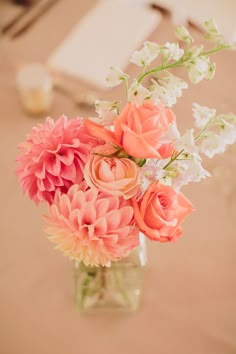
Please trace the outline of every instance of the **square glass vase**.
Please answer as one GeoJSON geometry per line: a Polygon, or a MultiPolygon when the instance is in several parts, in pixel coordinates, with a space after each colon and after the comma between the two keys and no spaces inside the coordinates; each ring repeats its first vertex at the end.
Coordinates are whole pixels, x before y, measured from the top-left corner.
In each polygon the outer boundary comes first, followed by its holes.
{"type": "Polygon", "coordinates": [[[140,245],[129,253],[127,256],[116,262],[112,262],[110,267],[99,266],[97,267],[86,266],[81,262],[74,262],[74,300],[77,310],[81,313],[88,313],[105,312],[122,311],[131,312],[137,310],[140,304],[142,289],[143,276],[146,264],[146,245],[145,236],[141,234],[140,237],[140,245]]]}

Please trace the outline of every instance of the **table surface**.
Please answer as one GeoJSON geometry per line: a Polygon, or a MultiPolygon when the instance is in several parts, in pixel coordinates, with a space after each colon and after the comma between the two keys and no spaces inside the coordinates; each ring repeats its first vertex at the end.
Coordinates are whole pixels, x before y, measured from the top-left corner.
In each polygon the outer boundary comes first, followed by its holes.
{"type": "MultiPolygon", "coordinates": [[[[235,163],[232,152],[213,160],[206,160],[205,165],[215,176],[200,183],[189,185],[184,191],[197,209],[184,223],[184,236],[175,244],[148,243],[148,265],[145,277],[141,308],[137,313],[130,315],[111,315],[81,316],[74,310],[72,302],[73,287],[71,265],[69,261],[54,250],[43,234],[42,207],[37,208],[21,192],[14,173],[18,144],[33,125],[44,119],[27,117],[21,108],[15,87],[15,73],[19,64],[36,60],[46,61],[49,55],[89,8],[94,1],[81,2],[74,0],[60,1],[23,36],[13,41],[2,38],[0,44],[0,65],[1,75],[0,86],[1,132],[0,147],[1,185],[0,290],[0,354],[94,354],[98,353],[157,354],[236,354],[236,290],[235,257],[236,241],[235,232],[236,220],[235,163]]],[[[189,89],[174,108],[181,129],[192,126],[191,105],[193,101],[216,108],[221,112],[236,111],[235,52],[219,53],[213,57],[218,66],[214,81],[203,82],[189,89]]],[[[63,113],[71,116],[91,114],[86,109],[76,107],[71,99],[56,91],[50,116],[57,118],[63,113]]],[[[173,27],[166,18],[149,39],[160,43],[173,40],[173,27]]],[[[117,99],[121,93],[119,88],[109,92],[97,92],[100,98],[117,99]]],[[[136,70],[131,66],[127,70],[132,74],[136,70]]],[[[88,89],[86,85],[79,83],[79,88],[88,89]]],[[[201,36],[193,32],[198,40],[201,36]]]]}

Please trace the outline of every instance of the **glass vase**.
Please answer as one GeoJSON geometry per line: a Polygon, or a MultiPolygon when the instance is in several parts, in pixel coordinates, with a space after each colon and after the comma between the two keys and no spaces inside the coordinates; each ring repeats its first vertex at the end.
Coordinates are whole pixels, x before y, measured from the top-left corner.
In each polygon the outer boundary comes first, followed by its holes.
{"type": "Polygon", "coordinates": [[[140,238],[140,245],[129,253],[126,257],[116,262],[112,262],[110,267],[102,267],[104,266],[95,267],[87,266],[82,263],[74,262],[74,299],[77,310],[82,313],[88,313],[112,311],[134,311],[139,307],[141,295],[143,275],[146,264],[146,243],[145,238],[141,233],[140,238]]]}

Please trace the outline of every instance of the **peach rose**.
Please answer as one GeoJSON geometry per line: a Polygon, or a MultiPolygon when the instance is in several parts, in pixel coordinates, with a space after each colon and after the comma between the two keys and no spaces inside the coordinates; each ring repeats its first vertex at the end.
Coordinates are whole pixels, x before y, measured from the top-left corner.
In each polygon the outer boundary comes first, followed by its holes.
{"type": "Polygon", "coordinates": [[[101,191],[106,192],[115,196],[123,196],[125,200],[130,198],[137,194],[139,187],[139,180],[140,168],[131,160],[127,158],[105,157],[114,154],[117,150],[111,145],[107,144],[96,147],[91,153],[89,160],[85,166],[84,173],[85,180],[90,187],[95,187],[101,191]]]}
{"type": "Polygon", "coordinates": [[[138,227],[149,239],[164,242],[173,241],[182,235],[182,230],[180,226],[182,222],[193,210],[191,203],[180,193],[175,192],[170,186],[162,185],[158,181],[149,185],[149,186],[139,202],[134,199],[132,200],[134,209],[135,220],[138,227]]]}
{"type": "Polygon", "coordinates": [[[131,156],[139,158],[162,158],[162,154],[158,151],[162,146],[159,141],[164,132],[168,129],[169,124],[175,123],[175,117],[173,112],[169,108],[165,108],[162,104],[155,106],[151,100],[146,100],[143,105],[139,106],[132,103],[127,103],[127,104],[121,113],[114,122],[114,132],[111,131],[89,120],[85,120],[85,124],[92,135],[100,139],[124,148],[125,151],[131,156]]]}

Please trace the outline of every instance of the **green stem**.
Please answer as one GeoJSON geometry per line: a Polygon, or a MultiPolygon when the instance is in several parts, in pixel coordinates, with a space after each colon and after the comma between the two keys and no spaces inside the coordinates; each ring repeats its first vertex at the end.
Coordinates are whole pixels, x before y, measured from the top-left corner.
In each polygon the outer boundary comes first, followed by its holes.
{"type": "Polygon", "coordinates": [[[217,119],[213,119],[215,120],[209,122],[206,126],[194,139],[194,141],[196,141],[201,138],[204,133],[216,125],[217,125],[217,119]]]}
{"type": "Polygon", "coordinates": [[[81,296],[79,304],[79,308],[82,309],[84,308],[84,304],[86,297],[88,293],[89,287],[89,285],[92,279],[91,276],[88,275],[84,280],[82,284],[82,287],[81,296]]]}
{"type": "Polygon", "coordinates": [[[82,310],[84,309],[84,305],[87,295],[90,294],[93,287],[91,289],[91,283],[93,283],[97,275],[97,268],[90,267],[85,265],[81,262],[80,263],[76,261],[75,260],[74,267],[74,293],[75,291],[74,299],[77,309],[82,310]],[[80,277],[84,277],[82,283],[80,283],[80,277]]]}
{"type": "MultiPolygon", "coordinates": [[[[206,126],[194,139],[194,141],[196,141],[201,138],[204,133],[216,125],[217,120],[213,119],[215,120],[209,122],[206,126]]],[[[171,165],[171,164],[186,150],[182,149],[178,152],[178,154],[174,156],[171,156],[171,157],[167,164],[162,168],[165,169],[171,165]]]]}
{"type": "Polygon", "coordinates": [[[106,277],[107,269],[104,265],[104,267],[101,267],[100,270],[101,274],[100,272],[101,282],[100,294],[99,296],[100,300],[103,300],[104,299],[104,295],[106,288],[106,283],[107,285],[106,277]]]}
{"type": "Polygon", "coordinates": [[[183,149],[181,150],[180,150],[178,154],[173,157],[171,157],[171,158],[167,164],[162,168],[165,169],[179,157],[184,151],[184,149],[183,149]]]}
{"type": "Polygon", "coordinates": [[[203,52],[200,53],[199,56],[212,54],[220,51],[225,49],[229,49],[232,47],[229,45],[222,45],[222,46],[214,48],[210,50],[203,52]]]}
{"type": "MultiPolygon", "coordinates": [[[[143,73],[139,76],[138,81],[139,83],[146,77],[151,74],[161,71],[174,68],[179,67],[190,59],[192,58],[189,56],[184,57],[184,55],[181,59],[171,64],[163,65],[163,64],[157,67],[147,71],[143,73]]],[[[210,54],[212,54],[225,49],[229,49],[232,47],[229,45],[222,45],[222,46],[206,51],[200,52],[198,56],[196,57],[204,56],[210,54]]]]}
{"type": "Polygon", "coordinates": [[[125,85],[126,92],[126,96],[128,99],[128,87],[129,89],[128,84],[128,80],[126,76],[121,79],[124,81],[125,85]]]}
{"type": "Polygon", "coordinates": [[[189,59],[185,59],[187,60],[180,60],[174,63],[166,65],[162,65],[155,68],[147,71],[140,75],[137,81],[139,83],[147,76],[151,74],[156,73],[160,71],[181,66],[182,64],[183,63],[189,59]]]}
{"type": "Polygon", "coordinates": [[[145,72],[146,67],[147,66],[143,65],[142,70],[140,75],[143,75],[145,72]]]}
{"type": "Polygon", "coordinates": [[[88,291],[88,287],[91,280],[90,276],[88,274],[86,277],[83,282],[81,286],[82,289],[80,291],[78,284],[79,284],[79,280],[80,266],[79,262],[75,262],[74,267],[74,283],[75,299],[75,303],[78,309],[83,309],[84,305],[84,302],[88,291]]]}
{"type": "Polygon", "coordinates": [[[116,286],[118,290],[122,296],[125,302],[128,306],[130,305],[130,301],[128,296],[124,289],[123,288],[120,283],[119,277],[116,267],[116,265],[112,265],[112,269],[114,274],[114,278],[115,280],[116,286]]]}

